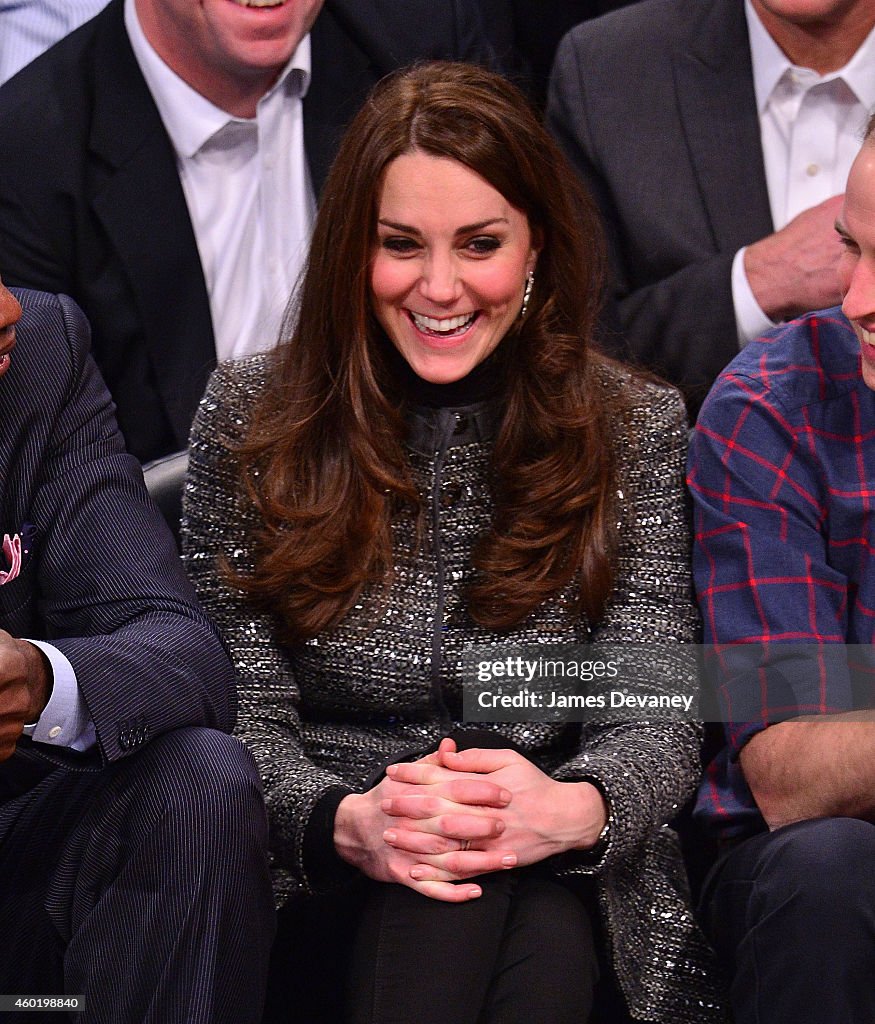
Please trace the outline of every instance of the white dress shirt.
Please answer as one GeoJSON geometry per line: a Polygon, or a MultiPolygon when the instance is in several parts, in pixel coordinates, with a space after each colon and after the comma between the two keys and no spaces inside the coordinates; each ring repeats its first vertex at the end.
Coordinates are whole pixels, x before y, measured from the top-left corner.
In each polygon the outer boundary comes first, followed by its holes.
{"type": "Polygon", "coordinates": [[[53,685],[52,694],[37,724],[25,726],[24,733],[37,742],[66,747],[81,751],[87,750],[96,743],[96,733],[79,690],[74,669],[65,655],[52,645],[41,641],[28,641],[42,650],[51,664],[53,675],[53,685]]]}
{"type": "Polygon", "coordinates": [[[0,0],[0,85],[49,47],[99,12],[109,0],[0,0]]]}
{"type": "Polygon", "coordinates": [[[189,86],[166,65],[146,39],[136,15],[134,0],[125,0],[125,24],[136,57],[175,150],[180,177],[193,227],[209,296],[218,361],[237,358],[272,347],[278,339],[283,312],[306,259],[315,211],[315,199],[305,155],[302,102],[310,81],[310,38],[306,35],[272,89],[259,101],[255,118],[247,119],[230,116],[189,86]]]}
{"type": "MultiPolygon", "coordinates": [[[[781,229],[798,214],[832,196],[843,193],[852,162],[858,152],[869,113],[875,103],[875,29],[868,36],[845,67],[823,76],[810,69],[794,66],[770,36],[749,1],[745,0],[756,99],[760,124],[766,181],[775,231],[781,229]]],[[[743,265],[744,248],[735,255],[732,271],[732,289],[740,346],[774,325],[759,306],[750,287],[743,265]]]]}

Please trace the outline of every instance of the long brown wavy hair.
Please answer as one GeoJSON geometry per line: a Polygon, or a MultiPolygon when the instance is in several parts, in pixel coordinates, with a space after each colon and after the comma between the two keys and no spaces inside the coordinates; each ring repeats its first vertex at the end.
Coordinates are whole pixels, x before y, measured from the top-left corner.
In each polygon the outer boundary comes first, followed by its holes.
{"type": "Polygon", "coordinates": [[[613,586],[616,552],[611,402],[597,368],[604,359],[590,347],[602,286],[603,242],[594,207],[524,96],[500,76],[470,65],[434,61],[394,74],[377,86],[347,132],[322,194],[307,269],[280,344],[271,360],[267,383],[240,451],[243,484],[260,515],[254,574],[238,581],[258,605],[274,613],[286,642],[299,643],[338,623],[367,585],[384,585],[392,576],[392,517],[420,514],[420,499],[412,483],[406,452],[403,402],[389,372],[384,341],[371,307],[370,278],[384,171],[392,160],[413,150],[458,161],[481,176],[525,216],[541,247],[529,309],[499,344],[509,352],[501,419],[492,457],[493,521],[476,545],[466,607],[475,621],[496,631],[513,626],[579,575],[579,612],[598,620],[613,586]]]}

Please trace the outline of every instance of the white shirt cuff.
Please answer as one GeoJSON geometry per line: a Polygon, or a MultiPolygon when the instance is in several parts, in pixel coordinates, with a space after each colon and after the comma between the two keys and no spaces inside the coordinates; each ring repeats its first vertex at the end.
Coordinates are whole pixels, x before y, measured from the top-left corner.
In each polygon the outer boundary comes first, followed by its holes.
{"type": "Polygon", "coordinates": [[[750,341],[777,325],[762,310],[752,292],[744,267],[745,246],[735,254],[732,266],[731,287],[737,329],[739,349],[743,348],[750,341]]]}
{"type": "Polygon", "coordinates": [[[74,669],[64,654],[52,645],[41,641],[27,640],[45,654],[51,665],[53,673],[53,687],[51,696],[37,723],[24,727],[24,733],[37,742],[83,751],[93,746],[96,741],[96,732],[79,689],[74,669]]]}

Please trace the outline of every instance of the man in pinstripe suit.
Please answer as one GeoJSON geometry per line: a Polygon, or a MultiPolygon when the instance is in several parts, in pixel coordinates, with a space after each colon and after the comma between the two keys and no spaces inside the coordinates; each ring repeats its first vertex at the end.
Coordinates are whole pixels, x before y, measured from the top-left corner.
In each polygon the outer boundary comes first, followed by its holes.
{"type": "Polygon", "coordinates": [[[201,612],[180,566],[173,541],[146,493],[136,460],[125,453],[108,393],[88,352],[88,324],[69,298],[24,291],[14,296],[0,285],[0,880],[0,996],[76,995],[84,997],[83,1023],[258,1021],[274,920],[266,851],[266,824],[257,773],[240,743],[226,735],[236,714],[232,670],[216,634],[201,612]]]}

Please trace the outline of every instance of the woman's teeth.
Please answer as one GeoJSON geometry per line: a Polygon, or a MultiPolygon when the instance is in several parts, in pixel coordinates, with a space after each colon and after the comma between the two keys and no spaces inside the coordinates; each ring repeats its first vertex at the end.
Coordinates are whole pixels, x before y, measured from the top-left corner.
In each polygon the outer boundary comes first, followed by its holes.
{"type": "Polygon", "coordinates": [[[435,335],[446,336],[455,333],[463,333],[470,325],[477,316],[476,311],[470,314],[440,319],[421,315],[410,311],[410,315],[415,325],[421,332],[435,335]]]}
{"type": "Polygon", "coordinates": [[[240,6],[251,7],[271,7],[280,6],[286,2],[286,0],[233,0],[233,2],[240,6]]]}

